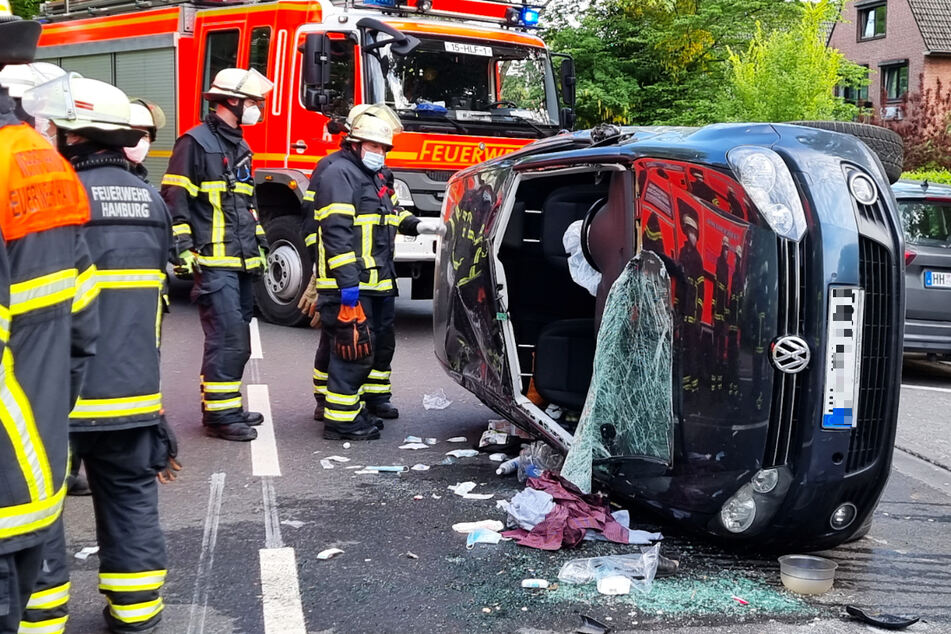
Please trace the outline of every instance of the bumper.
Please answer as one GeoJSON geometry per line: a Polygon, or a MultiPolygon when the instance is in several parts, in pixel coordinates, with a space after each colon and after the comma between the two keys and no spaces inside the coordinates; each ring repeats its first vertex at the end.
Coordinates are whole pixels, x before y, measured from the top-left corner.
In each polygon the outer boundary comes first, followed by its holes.
{"type": "Polygon", "coordinates": [[[909,352],[920,352],[951,353],[951,321],[931,321],[908,319],[906,317],[904,329],[904,351],[909,352]]]}

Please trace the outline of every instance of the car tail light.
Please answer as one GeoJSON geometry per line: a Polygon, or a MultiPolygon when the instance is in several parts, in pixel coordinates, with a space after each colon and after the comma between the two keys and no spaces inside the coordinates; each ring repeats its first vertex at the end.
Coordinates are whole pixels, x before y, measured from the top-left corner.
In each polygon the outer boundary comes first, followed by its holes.
{"type": "Polygon", "coordinates": [[[904,254],[904,258],[905,266],[910,265],[917,256],[917,252],[911,249],[906,247],[904,254]]]}

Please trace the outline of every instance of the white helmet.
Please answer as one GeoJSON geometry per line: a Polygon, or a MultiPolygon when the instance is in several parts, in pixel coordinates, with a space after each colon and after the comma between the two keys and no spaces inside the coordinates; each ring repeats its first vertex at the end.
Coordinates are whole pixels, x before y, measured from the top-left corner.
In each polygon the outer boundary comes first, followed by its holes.
{"type": "Polygon", "coordinates": [[[364,141],[375,142],[390,148],[393,146],[393,135],[401,132],[402,128],[397,115],[390,108],[383,104],[359,105],[354,107],[348,116],[348,122],[350,126],[349,136],[345,137],[347,141],[356,142],[364,141]]]}
{"type": "Polygon", "coordinates": [[[22,98],[26,90],[33,87],[65,75],[66,71],[54,64],[47,62],[36,62],[28,64],[9,65],[0,70],[0,85],[6,87],[10,96],[17,99],[22,98]]]}
{"type": "Polygon", "coordinates": [[[274,87],[273,83],[255,69],[248,70],[235,68],[227,68],[218,72],[215,77],[210,89],[204,93],[203,97],[209,101],[219,101],[229,98],[264,100],[266,96],[274,87]]]}
{"type": "Polygon", "coordinates": [[[163,110],[155,103],[142,98],[133,98],[130,102],[130,126],[137,129],[147,130],[151,141],[155,141],[157,130],[164,127],[166,123],[166,119],[163,110]]]}
{"type": "Polygon", "coordinates": [[[127,95],[115,86],[98,80],[87,78],[72,73],[25,91],[22,102],[24,110],[32,116],[48,119],[60,129],[74,131],[104,144],[116,146],[134,146],[142,136],[142,131],[130,128],[130,104],[127,95]]]}

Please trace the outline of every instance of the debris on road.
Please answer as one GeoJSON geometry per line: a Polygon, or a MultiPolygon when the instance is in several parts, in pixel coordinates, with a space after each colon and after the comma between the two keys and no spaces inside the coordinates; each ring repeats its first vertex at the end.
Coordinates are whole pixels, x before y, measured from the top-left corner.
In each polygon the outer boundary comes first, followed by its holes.
{"type": "Polygon", "coordinates": [[[504,529],[504,524],[498,520],[480,520],[482,521],[470,522],[464,522],[453,524],[452,527],[453,531],[460,533],[467,534],[475,530],[482,528],[488,529],[494,531],[499,532],[504,529]]]}
{"type": "Polygon", "coordinates": [[[422,401],[424,409],[429,410],[443,410],[449,407],[453,403],[448,399],[445,390],[441,389],[434,393],[424,395],[422,401]]]}
{"type": "Polygon", "coordinates": [[[902,616],[883,613],[869,613],[856,606],[848,605],[845,610],[849,615],[867,624],[885,629],[894,630],[904,629],[918,622],[921,618],[917,616],[902,616]]]}
{"type": "Polygon", "coordinates": [[[418,560],[419,556],[413,553],[408,551],[406,554],[406,557],[411,559],[418,560]]]}
{"type": "Polygon", "coordinates": [[[521,583],[521,587],[528,589],[545,589],[549,588],[550,583],[546,580],[542,579],[529,578],[531,579],[523,579],[521,583]]]}
{"type": "Polygon", "coordinates": [[[610,632],[611,628],[592,618],[586,615],[579,615],[582,622],[581,626],[578,627],[573,631],[579,634],[606,634],[610,632]]]}
{"type": "Polygon", "coordinates": [[[438,440],[435,438],[425,438],[425,443],[429,445],[433,445],[437,444],[438,440]]]}
{"type": "Polygon", "coordinates": [[[538,441],[523,446],[519,457],[518,470],[518,478],[521,483],[530,478],[541,476],[543,472],[547,471],[557,474],[560,470],[564,461],[564,456],[542,441],[538,441]]]}
{"type": "Polygon", "coordinates": [[[350,442],[346,442],[342,444],[344,449],[348,449],[351,447],[351,443],[350,442]]]}
{"type": "Polygon", "coordinates": [[[463,436],[459,436],[455,437],[449,438],[445,442],[452,443],[463,443],[467,442],[467,438],[463,436]]]}
{"type": "Polygon", "coordinates": [[[321,551],[315,557],[320,560],[325,560],[330,559],[340,554],[344,554],[344,551],[338,548],[332,548],[321,551]]]}
{"type": "Polygon", "coordinates": [[[503,536],[498,532],[484,528],[478,528],[467,535],[466,548],[471,550],[478,543],[497,544],[501,541],[503,536]]]}
{"type": "Polygon", "coordinates": [[[399,446],[399,449],[410,450],[415,450],[428,449],[429,446],[421,442],[410,442],[399,446]]]}
{"type": "Polygon", "coordinates": [[[282,520],[279,524],[290,526],[291,528],[298,529],[305,525],[305,522],[297,520],[282,520]]]}
{"type": "Polygon", "coordinates": [[[496,474],[500,476],[504,476],[514,474],[518,469],[519,459],[517,457],[504,462],[496,469],[496,474]]]}
{"type": "Polygon", "coordinates": [[[410,470],[417,471],[427,471],[431,468],[429,467],[431,466],[419,463],[412,466],[410,470]]]}
{"type": "Polygon", "coordinates": [[[414,495],[412,499],[418,501],[423,499],[423,496],[421,495],[414,495]]]}
{"type": "Polygon", "coordinates": [[[321,466],[325,469],[334,469],[334,465],[333,464],[330,460],[326,459],[321,459],[320,462],[321,466]]]}
{"type": "Polygon", "coordinates": [[[407,467],[400,465],[393,465],[391,466],[366,466],[365,470],[371,471],[393,473],[399,473],[407,471],[407,467]]]}
{"type": "Polygon", "coordinates": [[[632,584],[630,579],[623,575],[610,575],[599,578],[596,585],[598,592],[603,595],[614,596],[626,595],[630,594],[632,584]]]}
{"type": "Polygon", "coordinates": [[[490,461],[497,462],[503,462],[507,460],[508,456],[504,453],[493,453],[489,455],[490,461]]]}
{"type": "Polygon", "coordinates": [[[334,463],[343,463],[350,462],[350,458],[343,457],[339,456],[330,456],[320,460],[321,466],[325,469],[334,469],[334,463]]]}
{"type": "Polygon", "coordinates": [[[421,437],[411,435],[406,437],[405,437],[403,441],[405,443],[422,443],[423,441],[421,437]]]}
{"type": "Polygon", "coordinates": [[[451,457],[452,456],[448,456],[445,458],[439,463],[438,464],[442,466],[446,466],[455,464],[456,462],[455,458],[451,457]]]}
{"type": "Polygon", "coordinates": [[[99,553],[99,545],[95,546],[91,546],[82,548],[82,549],[73,555],[77,559],[85,561],[91,555],[99,553]]]}
{"type": "Polygon", "coordinates": [[[446,453],[447,456],[451,456],[457,458],[475,457],[479,455],[478,451],[471,449],[457,449],[446,453]]]}
{"type": "Polygon", "coordinates": [[[510,501],[501,500],[497,502],[497,506],[508,514],[510,524],[529,531],[545,520],[546,516],[556,507],[551,495],[545,492],[534,489],[526,489],[516,494],[510,501]]]}
{"type": "Polygon", "coordinates": [[[732,599],[741,605],[745,605],[743,606],[749,605],[749,602],[742,598],[735,595],[731,595],[731,599],[732,599]]]}
{"type": "MultiPolygon", "coordinates": [[[[571,584],[583,584],[599,582],[598,589],[601,593],[601,579],[622,576],[630,582],[630,586],[623,594],[627,594],[632,587],[645,595],[650,592],[657,568],[660,544],[648,548],[641,547],[641,553],[636,553],[569,560],[562,567],[558,575],[558,580],[571,584]]],[[[606,589],[619,590],[620,586],[612,582],[606,589]]]]}
{"type": "Polygon", "coordinates": [[[495,494],[481,494],[471,493],[471,491],[475,489],[476,485],[474,482],[463,482],[452,485],[446,487],[457,495],[465,499],[484,500],[491,499],[495,494]]]}

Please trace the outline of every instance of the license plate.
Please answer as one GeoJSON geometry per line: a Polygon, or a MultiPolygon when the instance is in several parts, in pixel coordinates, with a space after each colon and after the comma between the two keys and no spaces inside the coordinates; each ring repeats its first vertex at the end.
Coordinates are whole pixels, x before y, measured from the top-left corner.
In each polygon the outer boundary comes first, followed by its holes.
{"type": "Polygon", "coordinates": [[[927,288],[951,288],[951,272],[944,272],[925,270],[924,273],[924,286],[927,288]]]}
{"type": "Polygon", "coordinates": [[[459,42],[447,41],[445,43],[445,50],[448,52],[453,53],[491,57],[493,53],[491,47],[459,42]]]}
{"type": "Polygon", "coordinates": [[[850,429],[856,427],[860,374],[860,362],[862,318],[864,303],[864,290],[857,287],[834,287],[830,291],[826,356],[826,370],[822,425],[826,429],[850,429]]]}

